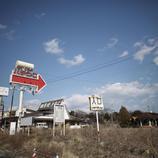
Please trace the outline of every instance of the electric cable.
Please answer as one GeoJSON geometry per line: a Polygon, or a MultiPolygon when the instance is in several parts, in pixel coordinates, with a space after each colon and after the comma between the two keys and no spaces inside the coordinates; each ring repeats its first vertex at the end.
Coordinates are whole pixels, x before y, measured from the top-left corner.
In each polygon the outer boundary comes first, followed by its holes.
{"type": "Polygon", "coordinates": [[[108,67],[124,62],[132,58],[134,56],[132,55],[124,58],[120,58],[120,57],[113,60],[112,61],[101,64],[99,64],[89,68],[84,69],[86,70],[81,70],[68,74],[66,74],[62,76],[56,76],[59,77],[55,80],[51,80],[46,83],[53,83],[61,81],[75,77],[79,76],[92,72],[108,67]]]}

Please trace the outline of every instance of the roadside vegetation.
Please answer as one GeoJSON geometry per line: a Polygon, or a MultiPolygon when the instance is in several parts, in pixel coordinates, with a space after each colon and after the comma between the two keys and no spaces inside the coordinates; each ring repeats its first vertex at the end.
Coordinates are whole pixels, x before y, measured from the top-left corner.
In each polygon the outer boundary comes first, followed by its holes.
{"type": "Polygon", "coordinates": [[[107,127],[102,125],[100,128],[100,132],[99,139],[98,138],[95,127],[91,126],[84,128],[74,130],[66,129],[66,136],[60,136],[60,130],[56,131],[56,136],[53,138],[51,134],[51,130],[45,129],[38,130],[32,129],[30,137],[26,135],[28,133],[18,134],[14,136],[8,136],[8,134],[0,132],[0,158],[30,158],[33,153],[33,149],[36,148],[37,152],[38,158],[53,158],[57,153],[59,156],[59,158],[158,158],[158,128],[122,128],[114,126],[112,127],[107,127]]]}
{"type": "Polygon", "coordinates": [[[13,136],[9,136],[8,133],[0,131],[0,158],[31,158],[34,152],[36,152],[38,158],[56,158],[56,154],[61,158],[158,158],[158,126],[148,126],[140,127],[139,121],[136,122],[130,119],[137,115],[142,113],[140,111],[136,111],[130,114],[125,107],[121,107],[120,112],[114,112],[110,114],[105,112],[99,112],[100,132],[98,136],[96,125],[96,117],[94,112],[88,114],[81,111],[70,111],[71,116],[80,120],[86,122],[86,126],[82,126],[82,128],[76,129],[70,129],[70,127],[67,123],[66,128],[66,135],[64,136],[61,135],[61,130],[58,126],[56,129],[55,137],[52,136],[52,129],[32,128],[29,137],[26,129],[25,133],[18,133],[13,136]]]}

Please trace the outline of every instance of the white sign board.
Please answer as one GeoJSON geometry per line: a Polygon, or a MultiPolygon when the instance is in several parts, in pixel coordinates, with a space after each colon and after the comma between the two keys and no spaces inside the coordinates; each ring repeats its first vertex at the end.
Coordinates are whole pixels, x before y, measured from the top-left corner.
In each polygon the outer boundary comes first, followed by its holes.
{"type": "Polygon", "coordinates": [[[63,105],[55,105],[54,108],[54,119],[55,123],[64,123],[65,121],[65,106],[63,105]]]}
{"type": "Polygon", "coordinates": [[[99,96],[93,96],[95,95],[91,96],[90,95],[89,100],[90,110],[95,111],[103,110],[104,108],[103,102],[101,97],[99,96]]]}
{"type": "Polygon", "coordinates": [[[32,126],[32,117],[24,117],[26,118],[21,118],[21,122],[20,126],[32,126]]]}
{"type": "Polygon", "coordinates": [[[16,122],[11,122],[10,125],[10,130],[9,134],[11,135],[15,135],[16,129],[16,122]]]}
{"type": "Polygon", "coordinates": [[[9,88],[5,87],[0,87],[0,96],[8,96],[9,92],[9,88]]]}

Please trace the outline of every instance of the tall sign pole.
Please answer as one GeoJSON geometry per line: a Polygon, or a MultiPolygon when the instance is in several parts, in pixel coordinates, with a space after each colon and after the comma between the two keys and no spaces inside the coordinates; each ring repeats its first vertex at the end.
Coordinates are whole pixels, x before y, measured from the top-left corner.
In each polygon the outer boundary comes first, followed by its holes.
{"type": "Polygon", "coordinates": [[[21,122],[22,112],[23,98],[24,93],[24,89],[22,86],[20,90],[19,101],[19,107],[18,111],[19,115],[18,121],[17,130],[19,133],[20,129],[21,122]]]}
{"type": "Polygon", "coordinates": [[[41,75],[34,72],[34,64],[29,63],[21,61],[18,60],[16,63],[15,68],[12,72],[10,76],[10,83],[12,84],[20,86],[19,103],[19,107],[18,109],[19,115],[17,127],[17,131],[19,132],[20,130],[20,126],[21,122],[22,112],[23,100],[24,90],[28,88],[28,89],[32,89],[33,94],[34,92],[37,93],[46,86],[46,82],[42,79],[41,75]]]}

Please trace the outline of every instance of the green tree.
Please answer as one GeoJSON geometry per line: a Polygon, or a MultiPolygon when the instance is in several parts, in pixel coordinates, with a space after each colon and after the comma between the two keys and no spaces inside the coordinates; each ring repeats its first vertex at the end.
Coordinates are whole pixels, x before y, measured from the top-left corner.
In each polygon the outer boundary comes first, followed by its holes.
{"type": "Polygon", "coordinates": [[[122,106],[119,112],[119,122],[121,127],[128,127],[129,125],[130,119],[130,115],[128,111],[125,107],[122,106]]]}

